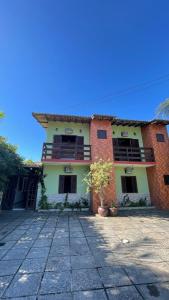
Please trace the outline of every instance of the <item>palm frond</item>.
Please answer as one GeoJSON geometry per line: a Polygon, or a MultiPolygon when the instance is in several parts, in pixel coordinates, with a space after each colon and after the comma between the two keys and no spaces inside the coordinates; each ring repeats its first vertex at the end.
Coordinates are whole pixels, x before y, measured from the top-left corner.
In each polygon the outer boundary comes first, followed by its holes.
{"type": "Polygon", "coordinates": [[[167,118],[169,117],[169,99],[168,97],[165,101],[161,102],[157,109],[156,114],[158,117],[167,118]]]}

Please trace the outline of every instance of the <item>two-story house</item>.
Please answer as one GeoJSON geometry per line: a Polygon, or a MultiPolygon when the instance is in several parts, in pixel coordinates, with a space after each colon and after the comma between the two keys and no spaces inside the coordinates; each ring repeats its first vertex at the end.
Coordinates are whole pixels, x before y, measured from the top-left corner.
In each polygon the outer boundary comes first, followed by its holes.
{"type": "Polygon", "coordinates": [[[45,184],[47,192],[48,201],[53,203],[63,201],[68,193],[68,202],[77,201],[81,197],[86,197],[90,198],[92,211],[96,213],[99,203],[97,195],[86,195],[86,187],[83,181],[84,176],[88,173],[91,163],[101,158],[112,162],[112,179],[106,191],[105,197],[108,204],[115,200],[117,201],[119,205],[125,205],[126,197],[133,201],[138,201],[143,198],[148,204],[152,204],[160,208],[169,208],[169,141],[166,127],[169,123],[169,121],[161,120],[143,121],[119,119],[113,116],[95,115],[88,117],[37,113],[33,113],[34,118],[46,129],[46,141],[43,145],[42,154],[43,171],[45,175],[45,184]]]}

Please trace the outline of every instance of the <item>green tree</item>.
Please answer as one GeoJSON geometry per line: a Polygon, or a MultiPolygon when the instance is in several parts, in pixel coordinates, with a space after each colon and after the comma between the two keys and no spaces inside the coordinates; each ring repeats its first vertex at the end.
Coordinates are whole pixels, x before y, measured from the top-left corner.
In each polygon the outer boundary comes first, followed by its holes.
{"type": "Polygon", "coordinates": [[[83,180],[86,183],[87,187],[87,192],[92,191],[93,191],[98,194],[100,201],[101,207],[104,207],[104,194],[105,190],[109,183],[111,177],[112,171],[112,163],[108,161],[105,161],[101,159],[96,162],[92,163],[90,166],[90,170],[83,180]]]}
{"type": "Polygon", "coordinates": [[[3,118],[5,117],[3,116],[5,116],[3,112],[0,111],[0,119],[3,118]]]}
{"type": "Polygon", "coordinates": [[[166,100],[161,103],[160,104],[157,109],[157,115],[162,117],[167,118],[169,117],[169,98],[166,99],[166,100]]]}
{"type": "Polygon", "coordinates": [[[26,159],[25,161],[24,159],[24,164],[29,165],[34,165],[36,163],[34,161],[30,159],[26,159]]]}
{"type": "Polygon", "coordinates": [[[8,181],[10,178],[10,177],[18,174],[22,172],[24,172],[23,165],[23,160],[21,156],[17,154],[17,147],[7,142],[5,138],[0,136],[0,190],[4,190],[8,181]]]}

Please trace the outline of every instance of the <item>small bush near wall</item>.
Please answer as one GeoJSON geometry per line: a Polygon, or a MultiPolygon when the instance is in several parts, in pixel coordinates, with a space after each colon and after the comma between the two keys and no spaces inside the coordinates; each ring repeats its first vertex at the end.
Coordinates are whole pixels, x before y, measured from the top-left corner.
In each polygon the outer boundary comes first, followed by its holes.
{"type": "Polygon", "coordinates": [[[47,200],[46,191],[46,189],[44,185],[42,185],[41,190],[41,198],[39,202],[39,208],[41,209],[45,209],[45,210],[50,208],[50,206],[47,200]]]}
{"type": "Polygon", "coordinates": [[[65,209],[71,209],[73,212],[76,208],[76,210],[80,210],[80,211],[85,208],[89,208],[89,200],[85,198],[81,197],[78,201],[74,202],[69,202],[68,199],[68,194],[65,195],[65,199],[63,203],[63,201],[54,202],[52,203],[48,203],[46,193],[45,195],[46,190],[44,189],[41,193],[41,199],[39,203],[39,208],[42,209],[46,210],[49,209],[56,209],[60,211],[61,212],[65,209]]]}
{"type": "Polygon", "coordinates": [[[147,197],[141,198],[140,199],[135,201],[131,200],[129,195],[127,194],[126,193],[123,197],[123,198],[121,202],[121,206],[124,207],[141,207],[148,206],[151,204],[148,201],[147,197]]]}

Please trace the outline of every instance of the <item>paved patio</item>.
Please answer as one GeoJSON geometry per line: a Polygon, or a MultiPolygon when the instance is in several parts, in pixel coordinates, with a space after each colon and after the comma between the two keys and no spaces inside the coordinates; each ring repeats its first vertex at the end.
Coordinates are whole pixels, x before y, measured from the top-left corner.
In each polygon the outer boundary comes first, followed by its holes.
{"type": "Polygon", "coordinates": [[[169,300],[169,213],[150,211],[138,213],[134,212],[114,218],[106,218],[73,214],[59,216],[55,213],[47,213],[25,212],[6,212],[0,213],[0,299],[59,300],[83,300],[87,299],[94,300],[125,300],[156,299],[169,300]]]}

